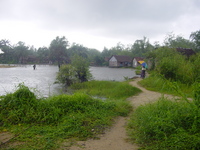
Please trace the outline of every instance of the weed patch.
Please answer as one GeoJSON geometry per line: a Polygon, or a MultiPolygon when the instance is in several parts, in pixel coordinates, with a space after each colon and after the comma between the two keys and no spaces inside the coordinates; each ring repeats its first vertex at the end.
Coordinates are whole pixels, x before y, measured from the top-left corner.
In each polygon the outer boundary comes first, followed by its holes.
{"type": "Polygon", "coordinates": [[[192,102],[189,103],[185,101],[172,101],[164,98],[160,98],[157,102],[138,107],[132,116],[128,126],[129,130],[130,136],[132,140],[137,142],[144,146],[144,149],[181,149],[179,150],[186,149],[199,149],[200,147],[200,111],[198,107],[192,102]]]}
{"type": "MultiPolygon", "coordinates": [[[[154,91],[158,91],[158,92],[170,94],[175,95],[179,95],[175,89],[174,88],[172,84],[175,81],[167,80],[161,75],[154,72],[152,72],[148,78],[144,78],[146,79],[140,81],[139,84],[146,88],[146,89],[154,91]]],[[[178,86],[183,93],[188,97],[192,97],[193,96],[192,93],[193,89],[191,85],[180,83],[182,82],[177,82],[175,83],[179,85],[178,86]]]]}
{"type": "MultiPolygon", "coordinates": [[[[114,119],[118,116],[126,116],[131,111],[132,107],[125,99],[127,97],[141,91],[135,88],[131,90],[132,86],[125,87],[128,83],[113,82],[113,86],[111,82],[109,88],[121,90],[119,89],[122,88],[122,92],[113,94],[110,89],[109,92],[105,93],[106,90],[99,90],[104,87],[108,89],[105,85],[97,86],[95,82],[91,84],[87,84],[87,87],[91,87],[92,91],[87,93],[86,91],[91,91],[85,87],[85,83],[78,86],[79,90],[75,94],[69,95],[62,95],[54,96],[44,99],[37,99],[34,93],[31,92],[28,87],[21,84],[15,92],[2,96],[0,102],[0,132],[6,131],[12,133],[15,137],[7,144],[0,147],[2,148],[9,149],[55,149],[59,147],[61,142],[65,139],[78,139],[85,140],[94,137],[98,134],[102,133],[106,128],[112,125],[114,119]],[[92,97],[99,94],[107,99],[105,100],[92,97]],[[13,143],[22,143],[17,145],[13,143]],[[81,88],[85,88],[85,91],[81,88]]],[[[113,91],[117,93],[117,90],[113,91]]]]}

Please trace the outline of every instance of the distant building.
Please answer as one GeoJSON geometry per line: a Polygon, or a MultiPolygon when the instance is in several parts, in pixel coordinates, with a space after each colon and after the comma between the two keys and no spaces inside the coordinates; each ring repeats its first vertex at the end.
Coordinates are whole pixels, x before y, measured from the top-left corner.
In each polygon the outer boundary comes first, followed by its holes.
{"type": "Polygon", "coordinates": [[[196,52],[191,49],[187,48],[177,48],[175,49],[183,55],[187,56],[188,58],[192,55],[196,54],[196,52]]]}
{"type": "Polygon", "coordinates": [[[132,61],[134,59],[129,56],[117,55],[113,55],[109,58],[108,62],[109,60],[109,67],[131,67],[132,61]]]}
{"type": "Polygon", "coordinates": [[[140,57],[134,57],[133,62],[133,66],[134,68],[141,65],[140,61],[144,61],[144,58],[140,57]]]}

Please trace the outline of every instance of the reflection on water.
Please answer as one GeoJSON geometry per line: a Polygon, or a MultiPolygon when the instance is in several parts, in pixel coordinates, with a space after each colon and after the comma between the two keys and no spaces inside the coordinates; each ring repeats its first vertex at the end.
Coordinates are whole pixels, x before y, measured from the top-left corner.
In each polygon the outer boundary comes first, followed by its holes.
{"type": "MultiPolygon", "coordinates": [[[[57,84],[54,84],[58,70],[58,66],[44,65],[38,65],[36,66],[36,70],[33,70],[33,66],[31,65],[23,65],[25,66],[21,66],[10,68],[0,68],[0,95],[4,95],[7,93],[13,92],[16,88],[16,87],[19,83],[23,83],[30,88],[39,95],[43,97],[47,97],[50,95],[57,94],[61,92],[62,90],[61,86],[57,84]]],[[[134,76],[135,76],[135,69],[118,68],[96,67],[90,67],[90,70],[95,80],[106,80],[123,81],[125,76],[130,78],[134,76]]]]}

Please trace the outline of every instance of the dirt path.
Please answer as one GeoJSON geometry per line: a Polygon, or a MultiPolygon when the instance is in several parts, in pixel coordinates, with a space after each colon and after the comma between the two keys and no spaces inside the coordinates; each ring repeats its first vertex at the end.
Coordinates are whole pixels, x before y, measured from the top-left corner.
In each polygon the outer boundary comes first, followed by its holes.
{"type": "MultiPolygon", "coordinates": [[[[94,140],[80,141],[75,145],[70,148],[70,150],[136,150],[139,148],[138,145],[134,144],[130,144],[127,140],[128,138],[125,128],[127,121],[128,118],[120,117],[119,117],[114,125],[111,129],[101,136],[99,140],[94,140]]],[[[143,92],[136,96],[134,96],[127,99],[130,101],[134,108],[138,107],[140,105],[147,103],[152,102],[156,100],[163,95],[159,94],[161,93],[149,91],[142,87],[136,83],[142,79],[139,78],[135,80],[130,82],[130,84],[136,87],[141,89],[143,92]]],[[[171,96],[167,95],[165,96],[169,97],[171,96]]]]}

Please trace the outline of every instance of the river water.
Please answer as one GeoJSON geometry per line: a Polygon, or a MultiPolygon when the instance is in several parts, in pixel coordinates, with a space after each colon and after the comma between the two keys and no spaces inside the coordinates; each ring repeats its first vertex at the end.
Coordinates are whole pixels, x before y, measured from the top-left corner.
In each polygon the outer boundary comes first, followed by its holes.
{"type": "MultiPolygon", "coordinates": [[[[27,86],[39,96],[44,97],[48,97],[48,96],[61,93],[62,89],[60,85],[58,84],[54,84],[58,70],[58,66],[46,65],[37,65],[35,70],[33,70],[33,66],[31,65],[22,65],[24,66],[19,66],[11,68],[0,68],[0,95],[4,95],[7,93],[13,92],[20,83],[25,83],[23,84],[27,86]]],[[[94,79],[97,80],[106,80],[119,81],[123,81],[125,76],[126,77],[130,78],[136,76],[135,74],[135,70],[130,68],[119,68],[97,67],[90,67],[90,71],[92,74],[94,79]]]]}

